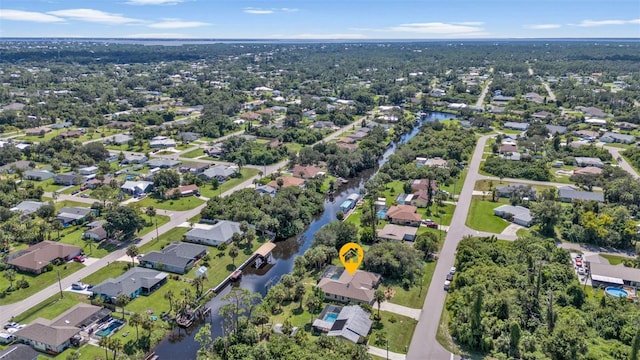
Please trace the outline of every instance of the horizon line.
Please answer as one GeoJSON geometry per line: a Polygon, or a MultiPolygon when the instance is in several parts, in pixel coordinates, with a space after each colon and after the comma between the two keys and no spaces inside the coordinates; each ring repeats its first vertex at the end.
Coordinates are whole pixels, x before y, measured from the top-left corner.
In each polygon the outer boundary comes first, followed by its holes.
{"type": "Polygon", "coordinates": [[[0,40],[20,40],[29,39],[58,40],[62,39],[67,40],[152,40],[175,41],[193,40],[196,41],[294,41],[347,41],[351,42],[370,41],[398,41],[402,42],[437,41],[494,41],[498,40],[502,41],[509,40],[584,40],[640,40],[640,37],[498,37],[476,38],[298,38],[294,37],[268,38],[226,38],[178,37],[120,37],[116,36],[110,37],[80,36],[58,36],[54,37],[40,36],[10,36],[8,37],[0,36],[0,40]]]}

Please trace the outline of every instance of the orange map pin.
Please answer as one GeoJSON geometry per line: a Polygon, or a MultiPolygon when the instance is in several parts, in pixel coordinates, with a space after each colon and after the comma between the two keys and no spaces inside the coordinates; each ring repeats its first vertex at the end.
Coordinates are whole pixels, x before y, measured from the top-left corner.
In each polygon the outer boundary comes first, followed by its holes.
{"type": "Polygon", "coordinates": [[[351,242],[342,246],[339,252],[339,256],[342,263],[347,271],[352,275],[353,275],[358,268],[362,262],[364,257],[364,252],[361,246],[356,243],[351,242]]]}

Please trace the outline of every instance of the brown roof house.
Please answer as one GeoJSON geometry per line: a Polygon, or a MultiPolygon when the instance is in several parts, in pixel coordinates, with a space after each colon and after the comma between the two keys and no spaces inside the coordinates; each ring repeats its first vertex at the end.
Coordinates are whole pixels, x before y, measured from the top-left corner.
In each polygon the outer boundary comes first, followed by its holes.
{"type": "Polygon", "coordinates": [[[98,306],[88,304],[80,303],[52,320],[40,318],[35,320],[30,324],[16,332],[15,335],[18,341],[31,345],[34,349],[51,354],[59,354],[72,345],[77,346],[82,342],[82,337],[79,333],[83,330],[88,330],[97,324],[103,322],[110,317],[111,311],[98,306]]]}
{"type": "Polygon", "coordinates": [[[314,178],[319,175],[325,175],[325,170],[321,168],[312,165],[306,166],[295,165],[292,171],[292,176],[305,179],[310,178],[314,178]]]}
{"type": "Polygon", "coordinates": [[[271,187],[279,189],[280,188],[292,187],[296,186],[301,188],[304,187],[304,179],[302,179],[294,177],[282,176],[284,177],[278,177],[277,179],[270,182],[266,185],[272,186],[271,187]],[[278,180],[282,178],[282,186],[278,186],[278,180]]]}
{"type": "Polygon", "coordinates": [[[386,220],[393,224],[405,225],[419,227],[421,222],[421,215],[417,213],[417,207],[412,205],[396,205],[389,208],[385,217],[386,220]]]}
{"type": "Polygon", "coordinates": [[[179,193],[181,197],[195,195],[199,194],[198,187],[197,185],[193,184],[189,185],[187,185],[167,190],[166,194],[164,195],[168,198],[172,197],[177,191],[179,193]]]}
{"type": "Polygon", "coordinates": [[[21,271],[40,274],[47,265],[59,259],[63,261],[69,261],[75,256],[80,255],[82,248],[67,244],[49,241],[44,241],[31,246],[27,249],[16,253],[15,256],[8,263],[21,271]]]}
{"type": "Polygon", "coordinates": [[[401,241],[414,241],[417,233],[418,228],[397,225],[391,224],[386,224],[383,229],[377,230],[377,236],[381,239],[401,241]]]}
{"type": "Polygon", "coordinates": [[[317,285],[320,288],[324,291],[326,300],[348,303],[360,304],[363,303],[373,304],[374,300],[374,293],[381,280],[381,274],[358,270],[352,275],[343,268],[330,265],[323,274],[317,285]]]}

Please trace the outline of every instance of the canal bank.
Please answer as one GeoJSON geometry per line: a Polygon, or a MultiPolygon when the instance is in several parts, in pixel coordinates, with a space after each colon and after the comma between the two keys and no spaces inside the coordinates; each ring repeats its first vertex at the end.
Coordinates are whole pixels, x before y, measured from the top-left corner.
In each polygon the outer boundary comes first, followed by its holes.
{"type": "MultiPolygon", "coordinates": [[[[281,276],[292,271],[295,258],[305,252],[311,245],[315,232],[326,224],[336,220],[336,215],[340,210],[340,204],[344,202],[350,194],[359,193],[363,190],[365,183],[377,173],[379,167],[386,162],[389,156],[395,152],[398,145],[406,143],[417,134],[422,123],[437,120],[453,118],[452,114],[438,113],[430,113],[420,120],[411,132],[402,136],[398,141],[392,142],[379,161],[376,168],[362,172],[358,177],[351,179],[337,190],[334,196],[325,200],[323,213],[315,218],[301,235],[278,242],[272,254],[275,263],[258,269],[248,266],[237,285],[252,292],[258,292],[264,295],[270,285],[277,283],[281,276]]],[[[200,326],[195,326],[188,330],[176,329],[156,347],[155,352],[161,359],[195,358],[199,345],[194,338],[200,326]]],[[[221,319],[218,313],[220,308],[225,302],[221,300],[231,287],[228,287],[205,305],[211,308],[211,316],[205,320],[211,322],[212,336],[217,337],[222,335],[221,319]]]]}

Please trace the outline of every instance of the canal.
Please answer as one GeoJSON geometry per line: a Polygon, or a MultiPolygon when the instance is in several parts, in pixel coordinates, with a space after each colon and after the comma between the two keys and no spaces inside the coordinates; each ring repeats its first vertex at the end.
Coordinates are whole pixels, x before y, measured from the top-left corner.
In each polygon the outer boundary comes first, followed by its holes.
{"type": "MultiPolygon", "coordinates": [[[[359,193],[364,188],[364,184],[377,173],[379,167],[386,162],[389,156],[394,153],[398,145],[405,143],[416,135],[423,122],[453,118],[451,114],[433,112],[422,118],[410,133],[403,135],[399,141],[393,142],[380,159],[377,168],[362,172],[358,177],[350,179],[348,183],[343,185],[338,188],[333,198],[325,200],[324,212],[315,218],[301,235],[278,242],[273,252],[275,263],[258,270],[250,266],[245,269],[239,286],[253,292],[258,292],[265,296],[267,288],[277,282],[280,277],[292,271],[295,257],[303,254],[312,244],[314,235],[322,226],[335,220],[340,205],[351,193],[359,193]]],[[[176,329],[155,348],[155,353],[162,359],[195,359],[199,344],[193,339],[201,326],[194,326],[187,331],[183,329],[176,329]]],[[[221,300],[231,287],[229,285],[224,291],[206,305],[211,308],[211,317],[206,320],[211,323],[212,337],[218,337],[222,335],[222,322],[218,314],[220,307],[225,303],[221,300]]]]}

